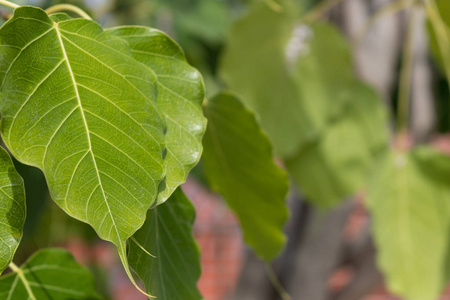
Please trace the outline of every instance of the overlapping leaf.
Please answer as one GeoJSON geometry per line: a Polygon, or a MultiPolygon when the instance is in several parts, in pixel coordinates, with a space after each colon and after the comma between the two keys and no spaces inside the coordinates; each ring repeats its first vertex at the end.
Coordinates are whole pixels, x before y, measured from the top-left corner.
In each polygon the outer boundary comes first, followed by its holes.
{"type": "Polygon", "coordinates": [[[165,34],[152,28],[133,26],[125,26],[106,30],[109,33],[126,40],[131,49],[133,57],[156,74],[158,85],[158,106],[162,113],[166,117],[167,129],[165,136],[167,154],[164,161],[166,169],[165,186],[161,187],[157,199],[158,204],[164,202],[179,185],[185,181],[188,173],[197,163],[201,157],[202,147],[201,141],[205,128],[205,121],[200,107],[204,97],[204,89],[201,75],[195,69],[188,65],[179,46],[165,34]]]}
{"type": "Polygon", "coordinates": [[[379,98],[373,90],[361,83],[356,83],[347,96],[353,101],[348,104],[345,114],[330,124],[326,131],[320,137],[317,142],[312,143],[296,156],[285,161],[286,166],[296,183],[300,186],[307,197],[316,204],[325,207],[330,207],[338,203],[346,196],[350,196],[366,183],[369,170],[372,166],[374,157],[381,151],[386,150],[388,143],[388,129],[386,125],[386,112],[379,98]]]}
{"type": "Polygon", "coordinates": [[[1,89],[2,134],[9,149],[22,162],[37,166],[44,171],[54,200],[69,214],[92,225],[101,237],[119,244],[141,226],[145,218],[146,211],[155,199],[158,185],[163,177],[164,171],[162,158],[164,122],[157,109],[155,76],[132,58],[124,42],[103,33],[101,27],[92,21],[77,19],[54,23],[42,10],[31,7],[16,8],[14,15],[0,30],[2,60],[1,89]]]}
{"type": "Polygon", "coordinates": [[[346,89],[352,78],[351,58],[349,48],[336,29],[326,24],[306,25],[299,22],[297,13],[298,9],[290,0],[281,1],[282,8],[281,12],[274,11],[263,1],[259,1],[253,5],[249,13],[232,27],[221,65],[221,74],[230,89],[242,96],[242,101],[259,116],[263,129],[268,133],[277,154],[287,158],[293,156],[308,142],[314,139],[326,126],[329,120],[342,112],[344,103],[349,99],[345,97],[346,89]]]}
{"type": "Polygon", "coordinates": [[[95,22],[83,19],[71,19],[61,14],[49,17],[40,9],[32,7],[21,7],[15,10],[14,15],[0,30],[2,45],[0,52],[0,63],[2,134],[9,149],[21,162],[39,167],[46,176],[52,197],[68,214],[93,226],[101,238],[111,241],[117,245],[121,257],[127,269],[125,241],[144,223],[148,208],[158,199],[161,203],[185,179],[189,170],[198,160],[201,154],[200,139],[205,128],[200,106],[203,95],[203,87],[200,75],[187,65],[178,46],[162,33],[144,27],[122,28],[106,32],[95,22]],[[133,39],[142,34],[138,41],[133,39]]]}
{"type": "Polygon", "coordinates": [[[385,276],[388,285],[391,290],[409,300],[429,300],[436,299],[444,286],[445,282],[447,250],[450,220],[450,186],[448,182],[448,176],[450,164],[450,158],[430,148],[419,148],[409,153],[389,153],[379,165],[370,186],[368,194],[368,206],[373,217],[373,229],[378,255],[378,263],[385,276]]]}
{"type": "Polygon", "coordinates": [[[201,273],[198,247],[192,235],[192,227],[195,217],[195,209],[180,189],[177,189],[168,201],[148,211],[147,218],[143,226],[129,241],[129,252],[128,257],[130,265],[146,287],[147,292],[163,300],[181,299],[186,300],[198,300],[202,298],[197,288],[197,282],[201,273]]]}
{"type": "Polygon", "coordinates": [[[285,203],[289,185],[286,173],[274,163],[272,155],[272,147],[267,137],[261,130],[253,114],[245,108],[235,96],[225,93],[221,93],[209,100],[204,108],[205,114],[208,119],[208,127],[204,139],[204,153],[203,158],[205,173],[212,188],[222,194],[231,208],[236,212],[244,232],[245,240],[255,251],[259,256],[267,260],[273,259],[279,252],[284,244],[283,226],[287,219],[288,213],[285,203]]]}
{"type": "Polygon", "coordinates": [[[12,260],[21,239],[26,215],[25,200],[25,193],[23,181],[21,177],[17,172],[8,154],[4,149],[0,147],[0,232],[0,275],[12,260]]]}
{"type": "Polygon", "coordinates": [[[36,253],[21,267],[13,270],[13,272],[0,278],[0,300],[16,299],[45,300],[91,300],[100,299],[95,290],[94,280],[88,270],[78,264],[69,252],[59,249],[46,249],[36,253]]]}

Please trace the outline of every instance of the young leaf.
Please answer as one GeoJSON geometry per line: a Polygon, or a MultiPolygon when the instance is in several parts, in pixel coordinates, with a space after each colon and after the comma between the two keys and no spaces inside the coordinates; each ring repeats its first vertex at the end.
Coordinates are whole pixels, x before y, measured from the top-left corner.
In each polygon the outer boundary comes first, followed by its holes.
{"type": "Polygon", "coordinates": [[[248,14],[232,27],[221,65],[221,74],[230,89],[240,94],[243,102],[260,116],[261,125],[268,134],[278,155],[286,158],[294,156],[307,143],[315,139],[334,117],[342,113],[346,100],[345,93],[353,78],[350,52],[349,47],[337,30],[326,24],[305,25],[297,21],[297,8],[290,0],[280,1],[283,7],[282,11],[273,11],[263,0],[255,3],[248,14]]]}
{"type": "Polygon", "coordinates": [[[268,261],[272,259],[279,253],[285,242],[285,237],[282,230],[288,216],[285,200],[288,190],[289,184],[286,173],[274,164],[271,145],[267,137],[261,130],[252,113],[245,108],[235,96],[227,93],[221,93],[209,100],[204,108],[208,121],[207,131],[204,138],[204,152],[203,159],[205,173],[212,188],[222,194],[229,205],[236,213],[242,226],[246,242],[253,248],[258,255],[268,261]]]}
{"type": "Polygon", "coordinates": [[[351,195],[364,185],[375,155],[380,151],[387,148],[388,132],[386,125],[386,112],[380,100],[372,89],[361,83],[355,83],[352,92],[347,95],[351,101],[347,107],[346,113],[342,115],[330,125],[317,142],[311,144],[303,150],[295,157],[285,160],[286,166],[297,185],[301,188],[309,200],[322,207],[330,207],[338,203],[345,197],[351,195]]]}
{"type": "Polygon", "coordinates": [[[198,300],[202,298],[197,288],[197,282],[200,276],[199,249],[192,235],[192,227],[195,217],[195,209],[180,189],[177,189],[165,203],[149,210],[143,227],[137,231],[129,241],[129,252],[128,257],[130,265],[135,272],[145,285],[147,292],[162,300],[182,299],[187,300],[198,300]]]}
{"type": "Polygon", "coordinates": [[[389,288],[395,293],[404,297],[409,300],[429,300],[436,299],[444,286],[445,267],[450,220],[450,187],[448,183],[449,168],[444,173],[442,169],[450,167],[450,158],[430,148],[419,148],[409,153],[390,153],[384,157],[377,169],[369,186],[367,203],[373,218],[373,230],[378,252],[378,263],[385,276],[389,288]]]}
{"type": "Polygon", "coordinates": [[[0,278],[0,300],[19,299],[42,300],[89,300],[100,299],[95,290],[94,280],[88,270],[78,264],[70,253],[61,249],[45,249],[36,253],[23,265],[19,268],[14,268],[13,272],[0,278]]]}
{"type": "Polygon", "coordinates": [[[167,129],[165,136],[167,154],[164,161],[166,171],[164,186],[160,188],[157,201],[159,204],[165,201],[179,185],[185,181],[189,172],[198,162],[201,156],[202,150],[201,140],[206,126],[206,122],[200,107],[204,97],[204,88],[202,78],[198,71],[191,67],[186,61],[183,53],[179,46],[165,34],[155,29],[138,26],[124,26],[105,30],[109,33],[126,40],[131,49],[134,58],[156,74],[158,85],[158,106],[162,114],[166,117],[167,129]]]}
{"type": "Polygon", "coordinates": [[[24,223],[26,215],[25,192],[23,181],[21,177],[17,172],[7,152],[0,146],[0,274],[2,273],[12,260],[18,246],[22,237],[24,223]]]}

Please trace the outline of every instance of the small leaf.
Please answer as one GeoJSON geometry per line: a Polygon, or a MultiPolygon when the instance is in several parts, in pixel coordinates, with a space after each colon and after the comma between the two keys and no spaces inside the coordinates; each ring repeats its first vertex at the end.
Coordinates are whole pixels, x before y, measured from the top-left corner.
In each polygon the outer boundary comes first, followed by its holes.
{"type": "Polygon", "coordinates": [[[198,71],[193,68],[186,62],[183,52],[177,44],[165,34],[155,29],[139,26],[124,26],[105,30],[109,33],[126,40],[131,49],[134,58],[156,74],[158,85],[158,106],[162,114],[166,117],[167,129],[165,136],[167,154],[164,161],[166,172],[164,184],[159,191],[157,204],[164,202],[181,183],[185,182],[189,172],[198,162],[201,156],[202,150],[201,140],[206,127],[206,122],[200,107],[204,97],[204,88],[202,78],[198,71]]]}
{"type": "Polygon", "coordinates": [[[22,178],[17,172],[8,153],[4,149],[0,147],[0,274],[2,273],[12,260],[18,246],[21,241],[26,214],[25,193],[24,184],[22,178]]]}
{"type": "Polygon", "coordinates": [[[19,268],[13,270],[13,272],[0,278],[0,299],[5,300],[13,299],[50,300],[89,300],[100,299],[95,290],[94,280],[88,270],[78,264],[70,253],[61,249],[48,249],[38,251],[23,265],[19,268]]]}
{"type": "Polygon", "coordinates": [[[176,299],[191,300],[203,299],[197,288],[197,282],[201,274],[200,266],[199,249],[192,235],[192,227],[195,217],[195,209],[179,188],[172,195],[168,201],[148,211],[146,221],[141,229],[137,231],[129,241],[129,252],[128,257],[130,265],[146,287],[147,292],[162,300],[172,300],[176,299]]]}
{"type": "Polygon", "coordinates": [[[450,220],[450,188],[448,181],[449,168],[446,172],[442,172],[444,166],[450,167],[450,158],[430,148],[418,148],[409,153],[391,153],[385,156],[378,166],[368,190],[367,204],[373,217],[373,230],[378,252],[378,264],[385,276],[388,286],[393,292],[410,300],[429,300],[436,299],[444,286],[445,271],[450,220]],[[443,160],[447,163],[436,168],[443,160]]]}
{"type": "Polygon", "coordinates": [[[376,154],[387,148],[388,134],[386,123],[386,112],[379,98],[373,90],[360,83],[355,83],[354,88],[348,96],[351,101],[346,108],[346,112],[330,124],[318,141],[311,144],[303,150],[295,157],[285,160],[286,166],[297,185],[301,188],[309,200],[322,207],[328,208],[342,201],[344,197],[352,195],[364,185],[376,154]]]}
{"type": "Polygon", "coordinates": [[[288,190],[289,184],[286,173],[273,162],[271,143],[261,130],[252,113],[245,108],[235,96],[227,93],[221,93],[209,100],[204,109],[208,122],[207,131],[204,138],[204,151],[203,160],[205,173],[212,188],[223,195],[232,210],[236,212],[243,229],[246,242],[253,248],[258,255],[266,260],[271,260],[279,253],[285,242],[285,237],[282,230],[288,216],[285,200],[288,190]]]}

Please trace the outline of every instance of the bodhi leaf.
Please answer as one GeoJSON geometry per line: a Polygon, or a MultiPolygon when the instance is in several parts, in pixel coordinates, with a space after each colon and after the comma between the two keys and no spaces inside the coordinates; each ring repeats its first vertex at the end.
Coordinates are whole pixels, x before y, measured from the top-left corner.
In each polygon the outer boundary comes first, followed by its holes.
{"type": "Polygon", "coordinates": [[[189,172],[198,162],[201,156],[202,150],[201,140],[206,126],[206,122],[202,113],[201,106],[204,96],[204,88],[202,78],[198,71],[193,68],[186,62],[183,52],[175,42],[162,32],[151,28],[136,26],[124,26],[105,30],[109,33],[124,39],[130,47],[134,58],[156,74],[158,85],[158,106],[162,114],[166,117],[167,129],[165,136],[167,154],[164,161],[166,170],[165,181],[165,186],[161,187],[157,200],[158,204],[164,202],[181,183],[185,182],[189,172]]]}
{"type": "Polygon", "coordinates": [[[13,272],[0,278],[0,300],[18,299],[39,300],[91,300],[100,299],[95,290],[94,280],[88,270],[78,264],[70,253],[61,249],[47,249],[36,252],[21,268],[13,267],[13,272]]]}
{"type": "Polygon", "coordinates": [[[328,129],[321,135],[318,141],[313,143],[298,153],[296,157],[285,160],[285,164],[296,184],[301,187],[308,199],[319,206],[328,208],[338,203],[345,197],[353,194],[366,183],[367,176],[375,156],[387,147],[388,135],[386,124],[386,112],[380,100],[374,91],[362,83],[356,83],[348,96],[352,101],[348,104],[346,113],[329,125],[328,129]]]}
{"type": "Polygon", "coordinates": [[[155,295],[157,299],[166,300],[180,299],[187,300],[198,300],[202,298],[197,288],[197,282],[201,274],[199,249],[192,234],[192,227],[195,217],[195,209],[180,189],[177,189],[166,202],[149,210],[144,224],[129,241],[129,252],[128,257],[130,265],[144,284],[148,293],[155,295]]]}
{"type": "Polygon", "coordinates": [[[0,73],[2,103],[0,107],[2,116],[1,131],[7,146],[19,161],[42,169],[46,177],[52,197],[69,215],[92,225],[100,237],[116,244],[122,260],[131,279],[126,260],[126,241],[144,222],[148,208],[155,203],[159,187],[164,190],[165,184],[163,180],[168,166],[164,165],[164,134],[166,130],[165,117],[160,111],[157,101],[161,99],[158,95],[158,78],[151,68],[136,60],[127,41],[106,32],[95,22],[83,19],[69,19],[60,14],[51,19],[41,9],[25,6],[16,9],[13,16],[0,30],[1,47],[0,52],[0,63],[3,67],[0,73]]]}
{"type": "Polygon", "coordinates": [[[285,200],[288,190],[289,184],[286,173],[273,162],[271,143],[261,130],[253,114],[244,107],[236,97],[227,93],[221,93],[209,100],[204,108],[208,121],[207,131],[204,138],[204,151],[203,160],[205,173],[212,188],[223,195],[229,205],[236,213],[243,229],[246,242],[253,248],[258,255],[268,261],[272,259],[278,254],[285,242],[285,237],[282,230],[288,216],[285,200]]]}
{"type": "Polygon", "coordinates": [[[18,246],[21,241],[26,214],[25,191],[23,181],[21,177],[17,172],[8,153],[4,149],[0,147],[0,232],[0,274],[2,273],[12,260],[18,246]]]}
{"type": "Polygon", "coordinates": [[[445,284],[446,261],[449,229],[450,197],[450,187],[448,183],[448,176],[450,169],[443,173],[443,168],[450,167],[450,158],[430,148],[417,148],[409,153],[390,153],[384,157],[376,170],[369,187],[367,203],[373,219],[373,229],[378,255],[378,264],[385,276],[389,288],[395,293],[404,297],[409,300],[431,300],[437,298],[445,284]]]}
{"type": "Polygon", "coordinates": [[[337,30],[326,24],[305,25],[298,22],[297,8],[290,0],[283,0],[280,5],[284,8],[280,11],[274,11],[263,0],[253,4],[249,13],[233,25],[221,63],[221,74],[230,89],[242,96],[242,101],[258,115],[263,129],[267,132],[277,154],[286,158],[294,156],[306,143],[315,140],[331,119],[342,113],[346,101],[345,92],[353,77],[350,52],[349,47],[337,30]]]}

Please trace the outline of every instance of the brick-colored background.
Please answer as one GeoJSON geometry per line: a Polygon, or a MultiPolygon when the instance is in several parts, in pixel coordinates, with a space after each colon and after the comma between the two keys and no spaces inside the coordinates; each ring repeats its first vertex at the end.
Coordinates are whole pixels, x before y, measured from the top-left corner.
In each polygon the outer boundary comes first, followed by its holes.
{"type": "MultiPolygon", "coordinates": [[[[242,236],[238,222],[234,215],[217,195],[211,193],[194,181],[189,180],[183,186],[183,190],[196,207],[197,215],[193,231],[201,251],[202,275],[199,282],[199,289],[206,300],[225,300],[227,296],[232,294],[237,282],[244,258],[245,246],[242,240],[242,236]]],[[[88,265],[96,264],[106,268],[109,280],[109,288],[114,300],[143,300],[148,299],[132,286],[117,258],[116,251],[110,243],[101,242],[89,248],[81,239],[71,239],[66,246],[81,264],[88,265]]],[[[352,239],[358,235],[359,231],[368,220],[367,212],[362,205],[358,205],[350,217],[344,233],[345,238],[352,239]]],[[[351,280],[353,274],[350,269],[343,268],[335,272],[331,277],[328,283],[331,290],[338,290],[351,280]]],[[[384,287],[380,286],[369,295],[365,296],[360,300],[401,300],[389,294],[384,287]]],[[[439,300],[450,300],[450,288],[449,288],[439,300]]]]}

